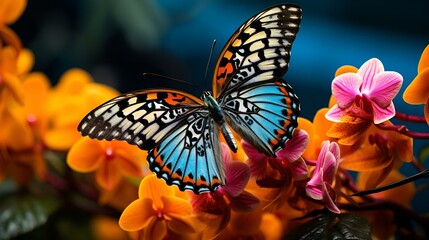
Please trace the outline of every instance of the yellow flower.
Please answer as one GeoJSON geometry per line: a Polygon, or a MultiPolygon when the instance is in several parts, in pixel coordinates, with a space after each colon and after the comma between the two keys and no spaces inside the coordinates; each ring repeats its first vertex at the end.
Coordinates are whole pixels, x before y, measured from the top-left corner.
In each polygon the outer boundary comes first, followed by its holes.
{"type": "Polygon", "coordinates": [[[68,165],[74,170],[80,172],[90,172],[95,171],[95,178],[98,185],[104,189],[111,190],[116,187],[124,176],[129,177],[143,177],[143,169],[142,165],[146,158],[146,153],[137,147],[122,141],[104,141],[94,140],[86,137],[78,140],[72,147],[68,153],[67,158],[68,165]]]}
{"type": "Polygon", "coordinates": [[[154,175],[149,175],[142,180],[139,190],[139,198],[130,204],[123,212],[119,220],[120,227],[126,231],[135,232],[133,236],[139,239],[148,239],[159,240],[164,239],[166,236],[185,237],[183,236],[192,237],[187,234],[196,234],[199,228],[199,224],[196,217],[192,215],[192,206],[188,201],[176,195],[174,187],[167,186],[164,181],[159,179],[154,175]]]}
{"type": "Polygon", "coordinates": [[[50,127],[45,136],[44,140],[48,148],[60,151],[67,151],[81,136],[77,129],[79,123],[88,112],[102,103],[120,94],[114,89],[98,83],[94,83],[91,76],[85,71],[80,69],[69,69],[60,79],[58,85],[54,88],[50,94],[48,102],[48,112],[50,120],[50,127]]]}
{"type": "Polygon", "coordinates": [[[404,101],[410,104],[417,105],[421,104],[425,104],[424,111],[426,121],[429,125],[429,44],[424,50],[421,56],[418,66],[418,74],[406,89],[404,92],[403,97],[404,101]]]}

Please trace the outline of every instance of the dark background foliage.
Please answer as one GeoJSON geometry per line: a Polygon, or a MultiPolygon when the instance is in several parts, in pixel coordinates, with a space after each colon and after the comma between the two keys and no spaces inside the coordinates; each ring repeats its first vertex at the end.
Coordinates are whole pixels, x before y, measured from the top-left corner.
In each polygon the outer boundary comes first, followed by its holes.
{"type": "MultiPolygon", "coordinates": [[[[190,92],[199,96],[202,88],[209,88],[211,84],[211,76],[214,63],[222,47],[233,32],[247,19],[262,10],[281,1],[219,0],[191,0],[187,1],[161,0],[42,0],[30,1],[23,16],[12,27],[22,39],[24,46],[34,51],[36,59],[35,70],[45,72],[54,84],[63,72],[72,67],[80,67],[90,72],[97,81],[116,87],[122,92],[151,87],[172,87],[190,92]],[[185,84],[168,80],[161,80],[142,76],[147,71],[187,81],[196,86],[192,87],[185,84]],[[207,77],[205,79],[205,70],[212,42],[215,38],[217,42],[207,77]]],[[[337,67],[348,64],[358,67],[367,60],[375,56],[384,63],[385,69],[400,72],[404,77],[404,87],[394,102],[398,110],[405,113],[422,115],[422,107],[412,107],[405,104],[401,96],[403,91],[417,73],[417,66],[421,53],[429,42],[429,2],[425,0],[407,1],[380,1],[360,0],[344,1],[340,0],[306,1],[295,0],[303,9],[303,18],[300,31],[293,47],[290,68],[285,78],[294,88],[302,103],[302,115],[311,120],[314,114],[319,108],[326,107],[330,96],[330,85],[337,67]]],[[[414,203],[419,211],[429,211],[428,205],[423,201],[414,203]]],[[[428,144],[427,141],[415,141],[417,155],[419,149],[428,144]]],[[[412,167],[408,166],[404,168],[408,175],[416,172],[412,167]]],[[[418,199],[428,199],[420,194],[418,199]]]]}

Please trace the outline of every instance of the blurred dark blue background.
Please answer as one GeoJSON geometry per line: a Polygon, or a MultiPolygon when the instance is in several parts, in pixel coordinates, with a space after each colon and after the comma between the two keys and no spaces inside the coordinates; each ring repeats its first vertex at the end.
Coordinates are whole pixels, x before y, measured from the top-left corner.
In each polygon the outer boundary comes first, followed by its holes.
{"type": "MultiPolygon", "coordinates": [[[[244,21],[265,8],[283,2],[270,0],[264,1],[191,0],[187,1],[169,0],[40,0],[29,1],[26,11],[19,21],[12,26],[18,33],[26,47],[34,51],[36,58],[35,70],[44,71],[54,84],[63,72],[72,67],[80,67],[89,71],[97,81],[116,87],[122,92],[151,87],[172,87],[187,91],[199,96],[201,91],[196,87],[166,80],[159,81],[149,77],[143,77],[143,72],[152,72],[188,81],[200,87],[211,86],[211,70],[208,78],[204,79],[205,70],[212,41],[217,38],[211,69],[219,52],[229,37],[244,21]]],[[[422,116],[422,107],[412,107],[403,103],[402,92],[416,74],[418,61],[423,50],[429,42],[429,0],[407,1],[380,1],[360,0],[346,1],[336,0],[314,1],[297,1],[293,2],[303,7],[303,18],[300,31],[292,49],[290,68],[285,78],[294,88],[302,103],[302,115],[310,120],[319,108],[327,106],[330,94],[330,85],[336,69],[348,63],[357,67],[372,57],[377,57],[384,63],[385,69],[400,72],[404,77],[404,85],[395,102],[398,111],[422,116]]],[[[415,141],[416,152],[429,141],[415,141]]],[[[428,126],[411,126],[411,128],[428,131],[428,126]]],[[[404,168],[409,175],[416,171],[408,166],[404,168]]],[[[425,211],[429,211],[429,207],[422,203],[418,207],[425,211]]]]}

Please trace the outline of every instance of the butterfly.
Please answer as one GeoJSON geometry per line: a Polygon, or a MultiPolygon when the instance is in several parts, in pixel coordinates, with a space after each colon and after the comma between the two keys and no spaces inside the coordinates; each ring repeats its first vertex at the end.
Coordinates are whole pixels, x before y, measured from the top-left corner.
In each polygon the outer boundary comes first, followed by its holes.
{"type": "Polygon", "coordinates": [[[235,152],[237,147],[231,128],[261,152],[269,156],[275,156],[276,151],[284,147],[286,141],[292,137],[300,110],[299,100],[289,84],[282,79],[288,68],[291,47],[299,29],[301,18],[301,7],[291,4],[281,4],[267,9],[252,17],[239,27],[226,44],[216,62],[212,84],[213,94],[207,91],[202,94],[201,99],[182,91],[166,89],[146,89],[123,94],[100,105],[85,116],[77,128],[83,136],[103,140],[122,140],[148,151],[149,168],[160,178],[164,179],[168,185],[177,185],[182,191],[190,190],[197,194],[204,192],[211,192],[226,184],[224,167],[221,159],[220,134],[222,134],[228,146],[235,152]]]}

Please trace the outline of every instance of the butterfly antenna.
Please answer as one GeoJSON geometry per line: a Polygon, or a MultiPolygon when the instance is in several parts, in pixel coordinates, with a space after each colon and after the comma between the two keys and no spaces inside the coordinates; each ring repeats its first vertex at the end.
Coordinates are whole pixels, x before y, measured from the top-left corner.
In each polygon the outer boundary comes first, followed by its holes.
{"type": "Polygon", "coordinates": [[[212,58],[213,51],[216,44],[216,39],[214,39],[212,44],[209,56],[206,67],[205,74],[205,78],[204,76],[205,82],[205,89],[207,89],[207,79],[208,69],[210,65],[210,62],[212,58]]]}
{"type": "Polygon", "coordinates": [[[147,73],[143,73],[143,76],[153,76],[166,79],[178,82],[184,83],[191,86],[195,87],[199,87],[195,85],[190,82],[183,80],[159,74],[150,72],[145,72],[147,73]]]}

